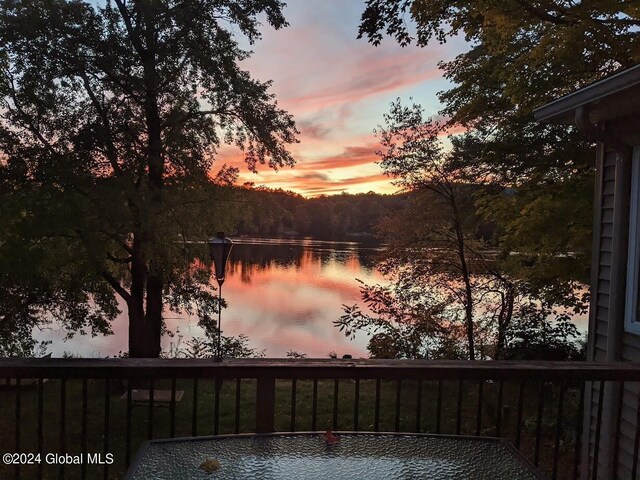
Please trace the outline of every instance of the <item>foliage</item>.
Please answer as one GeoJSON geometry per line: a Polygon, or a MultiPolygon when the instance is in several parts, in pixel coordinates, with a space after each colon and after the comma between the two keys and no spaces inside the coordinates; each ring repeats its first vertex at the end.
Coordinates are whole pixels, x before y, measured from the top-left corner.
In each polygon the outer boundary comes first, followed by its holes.
{"type": "Polygon", "coordinates": [[[444,107],[441,113],[449,122],[469,129],[466,133],[451,139],[456,160],[467,169],[472,180],[513,189],[509,198],[490,192],[482,201],[482,214],[498,223],[500,242],[527,256],[526,261],[513,267],[512,274],[523,277],[537,277],[543,282],[586,280],[590,251],[593,167],[594,152],[581,133],[561,125],[542,125],[533,120],[533,109],[615,71],[640,63],[640,9],[634,3],[621,0],[570,2],[562,0],[509,0],[498,5],[490,0],[452,2],[413,0],[368,0],[360,27],[360,35],[376,45],[382,41],[384,32],[403,45],[413,42],[425,47],[434,41],[443,43],[455,37],[464,37],[470,48],[450,61],[441,61],[440,67],[453,86],[439,95],[444,107]],[[562,263],[554,261],[558,255],[567,255],[567,260],[562,263]],[[567,231],[558,232],[557,224],[568,225],[567,231]],[[411,28],[405,20],[408,15],[414,21],[411,28]]]}
{"type": "MultiPolygon", "coordinates": [[[[343,333],[352,337],[356,331],[363,330],[371,335],[367,348],[371,358],[437,359],[468,359],[468,353],[465,340],[464,329],[453,322],[455,308],[447,303],[445,293],[436,301],[431,293],[438,289],[431,278],[413,276],[400,282],[392,281],[389,286],[371,285],[362,285],[361,289],[366,308],[362,309],[357,306],[345,306],[343,315],[335,323],[343,333]],[[426,291],[419,288],[407,289],[409,283],[429,286],[426,291]]],[[[508,360],[584,360],[586,355],[584,339],[568,314],[523,297],[514,302],[512,317],[505,330],[504,344],[498,353],[496,346],[495,311],[478,312],[475,316],[478,359],[498,358],[508,360]]],[[[485,301],[479,310],[490,307],[491,302],[485,301]]]]}
{"type": "MultiPolygon", "coordinates": [[[[501,355],[512,357],[575,358],[578,354],[565,316],[587,311],[588,295],[582,285],[587,282],[590,259],[594,149],[575,128],[558,125],[543,125],[533,120],[533,109],[640,60],[640,9],[632,3],[619,0],[571,2],[560,0],[509,0],[498,5],[490,0],[452,2],[413,0],[367,0],[359,34],[377,46],[387,33],[403,46],[415,41],[421,47],[436,41],[442,44],[455,37],[464,37],[469,48],[455,58],[438,64],[453,87],[439,94],[444,107],[439,115],[446,120],[448,131],[463,131],[449,137],[451,145],[446,161],[457,182],[477,185],[473,201],[476,215],[492,226],[490,238],[481,235],[496,255],[480,269],[478,279],[490,275],[499,282],[500,289],[489,288],[500,299],[498,312],[507,312],[498,344],[501,355]]],[[[418,137],[433,138],[434,133],[423,129],[414,131],[418,137]]],[[[406,167],[419,168],[423,158],[419,154],[406,167]]],[[[392,151],[390,156],[402,159],[402,151],[392,151]]],[[[480,317],[493,310],[482,306],[480,317]]],[[[417,112],[407,110],[408,119],[417,112]]]]}
{"type": "Polygon", "coordinates": [[[537,318],[524,318],[514,323],[508,334],[507,348],[505,349],[503,358],[510,360],[534,360],[565,361],[586,360],[586,342],[581,340],[576,328],[569,315],[560,315],[553,321],[537,318]]]}
{"type": "MultiPolygon", "coordinates": [[[[575,282],[556,280],[552,285],[535,276],[515,275],[514,265],[526,264],[530,257],[511,250],[515,242],[503,242],[501,236],[494,234],[505,227],[490,216],[493,225],[487,225],[478,198],[506,198],[505,203],[515,195],[499,186],[468,182],[471,168],[458,161],[455,150],[444,150],[440,137],[446,127],[424,117],[422,107],[418,105],[403,106],[398,99],[385,117],[386,124],[378,129],[382,149],[379,153],[383,170],[412,193],[407,206],[384,221],[381,227],[387,243],[380,269],[390,282],[388,286],[368,285],[362,286],[362,296],[369,310],[365,313],[357,307],[345,306],[343,315],[335,324],[349,336],[359,329],[373,334],[368,348],[372,355],[388,358],[503,358],[516,340],[515,325],[549,324],[561,308],[572,308],[582,314],[587,305],[578,296],[575,282]]],[[[568,344],[572,333],[565,329],[559,344],[568,344]]],[[[551,258],[562,264],[565,259],[551,258]]]]}
{"type": "MultiPolygon", "coordinates": [[[[232,336],[221,336],[221,349],[223,358],[259,358],[265,356],[265,351],[254,349],[249,346],[249,338],[242,334],[236,337],[232,336]]],[[[217,339],[209,337],[201,338],[194,337],[186,343],[185,348],[181,348],[176,351],[176,357],[191,358],[215,358],[217,349],[217,339]]]]}
{"type": "Polygon", "coordinates": [[[372,335],[368,344],[368,349],[372,358],[406,358],[410,359],[465,358],[466,352],[464,346],[464,330],[452,322],[442,321],[445,315],[446,299],[432,294],[435,289],[424,290],[418,282],[411,287],[409,278],[403,276],[389,286],[361,284],[361,292],[366,308],[365,312],[358,305],[344,306],[344,314],[334,323],[346,335],[352,338],[357,331],[363,330],[372,335]]]}
{"type": "Polygon", "coordinates": [[[401,208],[406,202],[406,195],[384,195],[371,192],[364,194],[344,194],[311,198],[305,198],[297,194],[278,189],[274,190],[262,187],[252,188],[244,188],[238,191],[238,201],[243,205],[242,212],[234,232],[243,235],[273,235],[294,234],[326,239],[354,237],[374,237],[377,224],[388,214],[401,208]]]}
{"type": "Polygon", "coordinates": [[[549,99],[571,91],[618,68],[626,68],[640,62],[640,38],[637,33],[640,26],[640,6],[624,0],[591,0],[580,2],[560,0],[507,0],[498,5],[491,0],[465,0],[456,2],[416,0],[367,0],[358,36],[365,37],[375,45],[380,44],[385,33],[394,37],[399,44],[406,45],[414,41],[422,47],[433,41],[443,43],[456,36],[463,36],[472,48],[452,61],[443,64],[446,73],[467,70],[466,83],[458,82],[459,86],[450,92],[451,98],[460,102],[446,102],[459,114],[469,119],[481,117],[488,111],[494,111],[496,121],[513,106],[529,111],[549,99]],[[479,75],[473,82],[470,69],[475,69],[475,73],[489,73],[491,81],[502,85],[496,102],[495,91],[483,91],[476,83],[485,80],[479,75]],[[406,21],[407,16],[411,18],[416,31],[412,34],[406,21]],[[479,96],[475,101],[471,98],[472,90],[479,96]]]}
{"type": "Polygon", "coordinates": [[[307,358],[307,354],[303,353],[293,350],[290,349],[286,354],[286,357],[289,358],[307,358]]]}
{"type": "Polygon", "coordinates": [[[473,273],[480,268],[487,270],[482,240],[475,237],[479,221],[472,204],[474,186],[464,183],[464,171],[454,163],[439,139],[445,126],[429,119],[424,119],[422,107],[416,104],[406,107],[399,100],[391,104],[390,113],[384,115],[385,123],[377,131],[382,149],[378,152],[382,169],[400,185],[415,193],[412,204],[401,214],[384,225],[390,246],[387,250],[387,260],[381,270],[392,277],[402,289],[412,292],[421,284],[420,279],[426,278],[434,292],[422,293],[420,288],[413,294],[424,297],[438,311],[438,322],[453,326],[463,323],[467,354],[470,359],[476,359],[475,311],[474,284],[473,273]],[[448,309],[440,308],[439,304],[456,306],[448,309]]]}
{"type": "Polygon", "coordinates": [[[0,35],[0,198],[4,228],[0,233],[0,295],[9,300],[0,315],[9,342],[26,338],[31,328],[55,317],[63,321],[69,332],[109,333],[109,324],[117,313],[116,293],[126,303],[129,315],[131,356],[158,356],[164,302],[174,309],[188,308],[194,301],[206,316],[217,308],[208,288],[206,269],[191,273],[194,257],[207,258],[202,246],[189,241],[204,238],[232,225],[238,211],[230,185],[238,171],[222,165],[215,177],[210,176],[219,146],[229,142],[243,149],[248,168],[254,170],[262,163],[274,168],[295,163],[286,146],[297,139],[293,118],[277,106],[268,82],[255,81],[238,64],[250,54],[239,47],[238,37],[243,36],[252,43],[259,39],[260,20],[277,29],[286,26],[280,0],[163,1],[109,1],[102,5],[82,1],[6,0],[1,2],[0,35]]]}

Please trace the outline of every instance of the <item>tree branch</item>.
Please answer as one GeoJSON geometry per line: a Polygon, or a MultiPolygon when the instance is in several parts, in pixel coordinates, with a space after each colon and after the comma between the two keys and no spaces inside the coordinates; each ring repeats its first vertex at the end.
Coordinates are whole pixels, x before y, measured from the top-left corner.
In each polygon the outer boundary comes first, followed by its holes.
{"type": "Polygon", "coordinates": [[[194,118],[202,116],[211,115],[219,115],[227,112],[227,110],[223,108],[211,110],[202,110],[195,112],[184,113],[179,115],[172,121],[168,121],[163,124],[162,129],[170,127],[169,133],[166,136],[167,139],[171,138],[172,136],[179,127],[188,121],[194,118]]]}
{"type": "Polygon", "coordinates": [[[117,161],[117,151],[114,143],[113,142],[113,135],[107,112],[97,98],[92,88],[88,77],[85,71],[81,70],[79,74],[83,81],[83,84],[88,95],[94,107],[97,111],[102,121],[105,140],[107,147],[107,157],[112,168],[117,176],[121,176],[123,172],[117,161]]]}
{"type": "Polygon", "coordinates": [[[119,258],[107,251],[106,255],[108,259],[115,263],[121,263],[119,264],[130,263],[132,259],[132,257],[131,256],[126,258],[119,258]]]}
{"type": "Polygon", "coordinates": [[[130,293],[120,285],[120,283],[109,273],[103,270],[102,276],[119,295],[124,299],[127,304],[130,302],[132,298],[130,293]]]}
{"type": "Polygon", "coordinates": [[[130,40],[134,48],[140,57],[143,58],[146,52],[136,33],[130,17],[128,9],[123,0],[114,0],[122,17],[130,40]]]}
{"type": "Polygon", "coordinates": [[[541,20],[549,22],[558,25],[568,25],[575,24],[576,20],[572,19],[568,19],[562,16],[555,16],[544,10],[536,7],[524,0],[516,0],[518,4],[528,12],[541,20]]]}

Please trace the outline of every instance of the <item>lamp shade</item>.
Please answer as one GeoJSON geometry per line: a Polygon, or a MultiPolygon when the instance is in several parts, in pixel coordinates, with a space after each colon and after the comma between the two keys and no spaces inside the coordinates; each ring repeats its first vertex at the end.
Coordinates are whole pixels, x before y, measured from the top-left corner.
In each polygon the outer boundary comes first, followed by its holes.
{"type": "Polygon", "coordinates": [[[208,242],[211,256],[213,260],[215,268],[216,279],[219,285],[222,285],[225,279],[225,271],[226,265],[233,243],[230,238],[226,238],[224,232],[218,232],[215,238],[211,238],[208,242]]]}

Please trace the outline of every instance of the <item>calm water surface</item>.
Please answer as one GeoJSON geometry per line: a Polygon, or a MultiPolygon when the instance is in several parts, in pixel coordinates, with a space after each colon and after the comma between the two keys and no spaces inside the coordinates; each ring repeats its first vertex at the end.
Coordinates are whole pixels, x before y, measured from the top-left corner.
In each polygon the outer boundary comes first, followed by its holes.
{"type": "MultiPolygon", "coordinates": [[[[354,358],[367,356],[366,346],[368,338],[363,334],[350,341],[331,324],[342,314],[342,305],[362,304],[357,279],[370,283],[383,283],[383,279],[375,268],[376,246],[357,242],[336,242],[305,239],[259,239],[245,238],[235,240],[227,270],[227,276],[222,293],[229,306],[222,312],[222,330],[225,335],[247,334],[252,348],[263,349],[268,357],[284,357],[289,349],[304,353],[311,357],[327,357],[329,352],[334,351],[340,356],[350,353],[354,358]]],[[[38,340],[52,340],[49,350],[55,356],[61,356],[66,352],[87,356],[112,356],[128,350],[128,331],[125,307],[121,303],[122,314],[113,322],[114,335],[94,337],[76,334],[74,338],[64,341],[65,332],[58,329],[45,330],[37,334],[38,340]]],[[[163,338],[163,351],[182,349],[190,338],[203,335],[195,316],[177,315],[173,312],[165,312],[167,327],[176,334],[163,338]]]]}
{"type": "MultiPolygon", "coordinates": [[[[223,286],[223,296],[229,305],[222,313],[222,329],[225,335],[247,335],[250,347],[265,351],[267,357],[285,357],[288,350],[294,350],[312,357],[327,357],[330,351],[339,355],[350,354],[355,358],[368,356],[366,348],[368,336],[360,334],[350,341],[331,323],[342,314],[342,305],[362,304],[357,278],[369,284],[386,282],[375,268],[375,259],[379,246],[357,242],[338,242],[307,239],[270,239],[244,238],[235,240],[227,268],[227,278],[223,286]]],[[[112,324],[114,335],[94,337],[76,334],[74,338],[64,341],[65,332],[56,328],[37,332],[36,337],[40,340],[52,340],[49,350],[55,356],[61,356],[66,352],[88,357],[113,356],[128,350],[128,329],[125,305],[121,304],[120,309],[124,312],[112,324]]],[[[195,316],[180,315],[167,311],[165,317],[168,328],[175,335],[163,337],[163,350],[167,352],[184,351],[186,342],[193,337],[202,337],[203,333],[195,316]]],[[[587,315],[573,317],[580,331],[587,332],[587,315]]]]}

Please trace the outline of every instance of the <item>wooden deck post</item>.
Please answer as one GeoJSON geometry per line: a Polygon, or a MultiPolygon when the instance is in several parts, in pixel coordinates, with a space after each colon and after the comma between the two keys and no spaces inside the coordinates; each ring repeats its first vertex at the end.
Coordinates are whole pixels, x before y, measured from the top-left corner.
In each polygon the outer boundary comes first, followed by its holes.
{"type": "Polygon", "coordinates": [[[256,412],[256,433],[272,433],[274,429],[275,395],[275,377],[268,375],[259,375],[257,379],[256,412]]]}

